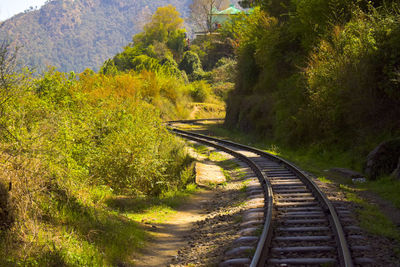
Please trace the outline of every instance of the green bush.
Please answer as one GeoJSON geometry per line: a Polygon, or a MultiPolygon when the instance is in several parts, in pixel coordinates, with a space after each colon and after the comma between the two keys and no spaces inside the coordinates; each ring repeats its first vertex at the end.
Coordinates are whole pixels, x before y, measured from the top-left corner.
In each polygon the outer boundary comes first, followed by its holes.
{"type": "Polygon", "coordinates": [[[204,102],[208,100],[211,94],[211,89],[210,85],[206,82],[202,80],[200,81],[196,81],[192,83],[191,84],[191,88],[190,93],[194,101],[199,102],[204,102]]]}
{"type": "Polygon", "coordinates": [[[113,188],[116,192],[128,194],[141,195],[158,195],[163,192],[176,185],[176,173],[170,169],[175,165],[174,161],[180,162],[176,153],[181,148],[172,142],[174,138],[164,127],[156,111],[151,107],[147,105],[137,105],[130,111],[126,113],[126,107],[116,109],[111,117],[114,123],[108,127],[113,130],[102,141],[100,148],[92,158],[90,164],[91,168],[90,170],[96,182],[105,184],[113,188]]]}
{"type": "Polygon", "coordinates": [[[186,51],[183,55],[182,61],[179,64],[179,69],[185,71],[188,76],[196,72],[201,72],[202,70],[202,68],[200,60],[197,54],[191,51],[186,51]]]}

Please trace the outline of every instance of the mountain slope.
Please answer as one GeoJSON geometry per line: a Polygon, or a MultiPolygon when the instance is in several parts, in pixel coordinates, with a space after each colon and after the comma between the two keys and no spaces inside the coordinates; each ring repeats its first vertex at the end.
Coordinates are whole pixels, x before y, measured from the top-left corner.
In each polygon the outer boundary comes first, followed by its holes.
{"type": "Polygon", "coordinates": [[[61,71],[75,71],[79,72],[87,68],[98,69],[104,61],[118,52],[131,41],[133,35],[141,30],[144,24],[157,7],[171,4],[176,6],[182,17],[188,17],[188,7],[191,0],[94,0],[53,0],[44,5],[41,9],[19,14],[4,22],[0,27],[0,40],[10,40],[14,46],[20,47],[19,58],[22,64],[42,70],[50,65],[56,67],[61,71]]]}

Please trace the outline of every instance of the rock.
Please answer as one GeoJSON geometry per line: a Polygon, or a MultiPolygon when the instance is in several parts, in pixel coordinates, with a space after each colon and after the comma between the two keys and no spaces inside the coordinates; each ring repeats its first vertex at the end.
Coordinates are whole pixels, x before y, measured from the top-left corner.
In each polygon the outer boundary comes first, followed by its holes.
{"type": "Polygon", "coordinates": [[[400,156],[398,162],[397,167],[392,174],[392,176],[396,179],[400,180],[400,156]]]}
{"type": "Polygon", "coordinates": [[[215,187],[215,185],[222,184],[226,182],[226,180],[225,176],[222,171],[221,168],[212,162],[208,161],[205,161],[201,162],[196,162],[195,168],[196,176],[196,184],[207,187],[215,187]]]}
{"type": "Polygon", "coordinates": [[[333,168],[328,171],[335,173],[336,173],[346,178],[352,179],[353,178],[360,178],[365,177],[362,174],[352,170],[344,168],[333,168]]]}
{"type": "Polygon", "coordinates": [[[388,175],[392,173],[397,167],[400,155],[400,138],[396,139],[384,142],[379,145],[372,151],[368,154],[366,162],[364,166],[364,172],[369,178],[373,180],[377,179],[380,175],[388,175]]]}

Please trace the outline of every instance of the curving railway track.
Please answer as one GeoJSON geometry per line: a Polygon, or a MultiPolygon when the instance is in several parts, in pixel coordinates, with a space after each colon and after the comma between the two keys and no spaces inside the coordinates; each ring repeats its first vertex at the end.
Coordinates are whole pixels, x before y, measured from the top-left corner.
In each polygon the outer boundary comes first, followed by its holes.
{"type": "Polygon", "coordinates": [[[214,147],[230,154],[244,162],[251,168],[257,177],[259,183],[249,183],[248,188],[251,199],[255,201],[262,199],[261,203],[257,201],[246,213],[242,231],[243,235],[240,239],[236,248],[232,250],[232,255],[247,255],[243,251],[253,251],[250,257],[235,257],[222,263],[221,266],[289,266],[293,265],[308,266],[348,266],[370,264],[371,260],[364,257],[362,252],[368,250],[368,246],[358,244],[356,240],[362,240],[363,236],[357,232],[358,227],[343,222],[346,218],[347,210],[335,208],[314,182],[298,168],[286,160],[254,148],[229,141],[223,140],[178,129],[174,125],[178,123],[195,123],[201,120],[192,120],[190,121],[174,121],[168,123],[168,128],[178,136],[214,147]],[[352,257],[352,252],[362,257],[352,257]],[[348,240],[352,240],[350,247],[348,240]]]}

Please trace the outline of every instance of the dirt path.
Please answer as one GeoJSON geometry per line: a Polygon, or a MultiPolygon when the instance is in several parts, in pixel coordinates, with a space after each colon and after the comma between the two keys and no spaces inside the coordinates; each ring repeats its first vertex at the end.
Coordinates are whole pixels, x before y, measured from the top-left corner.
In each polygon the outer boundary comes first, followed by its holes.
{"type": "Polygon", "coordinates": [[[216,194],[214,191],[205,189],[198,192],[191,197],[188,202],[179,208],[175,214],[162,224],[155,224],[152,230],[154,234],[153,240],[150,240],[146,248],[139,257],[136,258],[135,262],[135,266],[145,267],[156,266],[168,266],[171,261],[177,254],[179,249],[188,244],[185,239],[195,222],[204,218],[208,212],[204,210],[204,203],[212,200],[216,194]]]}
{"type": "MultiPolygon", "coordinates": [[[[148,231],[153,233],[153,238],[149,240],[145,248],[140,255],[133,255],[135,266],[145,267],[156,266],[214,266],[223,260],[224,252],[237,236],[238,229],[241,218],[240,213],[244,207],[240,205],[244,200],[245,194],[239,189],[243,186],[240,179],[244,167],[235,170],[238,163],[233,163],[232,167],[224,170],[229,172],[231,180],[227,183],[222,169],[214,162],[190,149],[189,153],[198,161],[196,165],[196,182],[204,188],[190,197],[185,204],[178,208],[176,213],[167,218],[164,223],[150,225],[148,231]]],[[[223,153],[221,160],[234,159],[230,155],[223,153]]]]}

